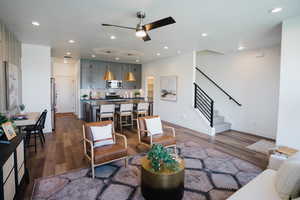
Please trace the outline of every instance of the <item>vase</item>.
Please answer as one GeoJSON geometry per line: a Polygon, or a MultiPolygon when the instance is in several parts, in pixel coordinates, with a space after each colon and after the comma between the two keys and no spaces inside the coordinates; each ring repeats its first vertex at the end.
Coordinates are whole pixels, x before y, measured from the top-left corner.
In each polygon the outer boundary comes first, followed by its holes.
{"type": "Polygon", "coordinates": [[[177,200],[181,200],[183,196],[184,192],[184,164],[182,159],[179,160],[180,166],[178,171],[174,172],[155,172],[151,169],[150,162],[147,157],[143,157],[141,161],[142,166],[141,169],[141,190],[143,197],[147,200],[164,200],[168,199],[177,200]]]}

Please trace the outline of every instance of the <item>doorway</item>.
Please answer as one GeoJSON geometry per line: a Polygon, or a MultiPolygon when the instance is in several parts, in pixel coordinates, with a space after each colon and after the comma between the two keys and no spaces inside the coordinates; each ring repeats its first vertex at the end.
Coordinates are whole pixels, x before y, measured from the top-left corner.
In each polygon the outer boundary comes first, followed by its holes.
{"type": "Polygon", "coordinates": [[[150,76],[146,78],[146,85],[147,97],[150,98],[154,98],[154,77],[152,76],[150,76]]]}
{"type": "Polygon", "coordinates": [[[75,111],[75,82],[73,78],[72,77],[62,76],[56,76],[56,99],[57,105],[56,103],[57,109],[57,113],[74,113],[75,111]]]}

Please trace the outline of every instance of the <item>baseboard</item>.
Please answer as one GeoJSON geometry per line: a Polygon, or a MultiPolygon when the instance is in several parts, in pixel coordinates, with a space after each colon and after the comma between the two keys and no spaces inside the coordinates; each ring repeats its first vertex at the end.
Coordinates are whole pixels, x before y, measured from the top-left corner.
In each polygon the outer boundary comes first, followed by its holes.
{"type": "Polygon", "coordinates": [[[257,137],[262,139],[271,141],[276,142],[276,140],[274,139],[269,138],[262,136],[252,133],[240,131],[232,129],[230,130],[232,131],[244,134],[257,137]]]}
{"type": "Polygon", "coordinates": [[[209,139],[213,138],[213,137],[205,133],[200,132],[186,127],[179,125],[163,120],[162,121],[162,122],[167,124],[175,128],[182,129],[184,129],[188,131],[188,132],[185,133],[190,134],[194,136],[198,136],[198,137],[203,139],[205,135],[205,137],[207,137],[206,139],[210,138],[209,139]]]}

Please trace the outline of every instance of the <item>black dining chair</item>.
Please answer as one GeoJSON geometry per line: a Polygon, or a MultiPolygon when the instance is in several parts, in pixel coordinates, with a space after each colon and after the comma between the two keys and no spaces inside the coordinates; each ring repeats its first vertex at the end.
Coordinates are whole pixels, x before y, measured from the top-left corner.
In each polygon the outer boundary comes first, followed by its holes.
{"type": "Polygon", "coordinates": [[[45,127],[45,123],[47,114],[47,110],[44,110],[37,121],[35,125],[27,126],[24,130],[26,133],[26,141],[27,147],[34,146],[35,146],[35,153],[37,149],[37,143],[36,138],[39,137],[42,146],[43,146],[45,142],[45,138],[44,135],[43,130],[45,127]],[[31,136],[34,136],[34,145],[30,145],[30,140],[31,136]]]}

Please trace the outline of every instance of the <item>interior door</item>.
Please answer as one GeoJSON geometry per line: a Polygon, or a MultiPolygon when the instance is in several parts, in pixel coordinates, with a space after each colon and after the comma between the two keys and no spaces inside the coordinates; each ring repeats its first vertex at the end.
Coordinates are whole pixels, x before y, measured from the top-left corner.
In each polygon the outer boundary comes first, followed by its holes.
{"type": "Polygon", "coordinates": [[[57,109],[57,113],[74,113],[75,111],[75,83],[72,77],[56,77],[56,87],[57,109]]]}

